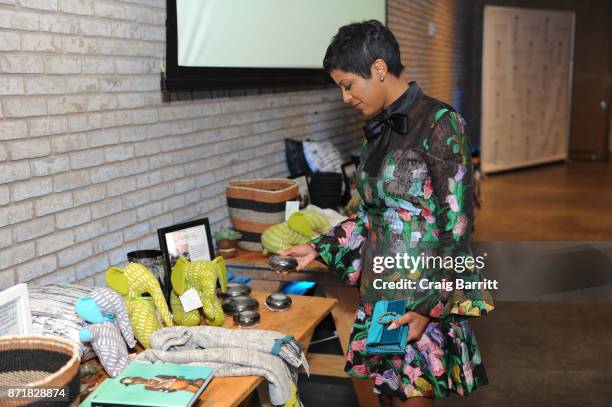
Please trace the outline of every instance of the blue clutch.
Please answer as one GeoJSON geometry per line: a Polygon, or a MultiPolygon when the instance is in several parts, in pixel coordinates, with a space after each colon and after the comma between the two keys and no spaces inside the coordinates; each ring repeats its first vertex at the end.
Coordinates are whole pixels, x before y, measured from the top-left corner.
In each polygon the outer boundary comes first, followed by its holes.
{"type": "Polygon", "coordinates": [[[369,354],[393,354],[404,353],[406,348],[409,326],[406,324],[392,330],[387,329],[391,322],[405,314],[406,310],[406,300],[402,299],[401,300],[387,301],[381,300],[375,304],[366,342],[366,349],[369,354]]]}

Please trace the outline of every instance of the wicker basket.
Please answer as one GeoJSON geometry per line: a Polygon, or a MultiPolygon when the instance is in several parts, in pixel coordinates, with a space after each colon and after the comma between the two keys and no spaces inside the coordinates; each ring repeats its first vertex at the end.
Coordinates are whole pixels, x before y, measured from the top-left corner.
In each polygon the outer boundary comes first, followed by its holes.
{"type": "Polygon", "coordinates": [[[79,378],[79,372],[80,362],[78,349],[75,343],[69,340],[52,336],[8,336],[0,338],[0,407],[11,406],[78,406],[80,385],[79,378]],[[66,393],[65,398],[47,399],[29,399],[9,397],[8,390],[9,386],[30,387],[34,389],[51,388],[65,388],[66,393]]]}
{"type": "Polygon", "coordinates": [[[243,239],[238,243],[239,247],[246,250],[259,251],[263,250],[261,243],[261,235],[269,226],[285,221],[285,201],[298,200],[299,192],[299,185],[295,181],[284,179],[262,179],[260,180],[248,180],[230,181],[227,186],[226,193],[229,210],[234,229],[242,233],[243,239]]]}

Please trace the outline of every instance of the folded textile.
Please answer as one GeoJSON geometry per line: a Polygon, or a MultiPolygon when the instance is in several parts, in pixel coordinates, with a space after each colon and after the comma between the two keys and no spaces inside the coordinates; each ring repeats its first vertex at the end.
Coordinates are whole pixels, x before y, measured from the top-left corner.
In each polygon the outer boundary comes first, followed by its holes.
{"type": "Polygon", "coordinates": [[[215,376],[242,376],[257,375],[265,377],[269,383],[270,401],[276,405],[285,405],[292,397],[292,391],[297,375],[293,374],[288,365],[298,369],[301,365],[308,371],[308,366],[300,345],[291,337],[278,332],[261,330],[246,331],[210,326],[198,326],[192,327],[177,326],[160,329],[150,336],[151,347],[136,356],[133,361],[140,363],[154,362],[200,364],[215,368],[215,376]]]}

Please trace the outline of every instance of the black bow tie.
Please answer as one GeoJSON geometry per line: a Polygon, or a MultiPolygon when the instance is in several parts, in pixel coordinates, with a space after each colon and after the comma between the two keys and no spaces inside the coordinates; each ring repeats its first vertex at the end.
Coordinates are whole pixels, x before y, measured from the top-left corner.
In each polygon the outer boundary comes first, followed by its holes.
{"type": "Polygon", "coordinates": [[[392,131],[397,133],[404,134],[408,134],[408,117],[400,113],[395,113],[387,117],[384,113],[367,122],[364,128],[369,150],[364,164],[364,171],[371,177],[376,177],[379,171],[381,164],[388,149],[391,136],[392,131]]]}

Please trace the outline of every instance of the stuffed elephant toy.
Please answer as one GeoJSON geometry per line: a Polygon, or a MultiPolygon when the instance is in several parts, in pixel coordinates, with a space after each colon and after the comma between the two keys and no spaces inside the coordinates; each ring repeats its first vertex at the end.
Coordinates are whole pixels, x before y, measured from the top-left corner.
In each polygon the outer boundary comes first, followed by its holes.
{"type": "Polygon", "coordinates": [[[304,244],[310,241],[313,236],[317,233],[326,233],[330,228],[330,224],[324,216],[314,211],[306,210],[302,210],[292,214],[287,221],[271,226],[265,230],[261,237],[261,241],[264,248],[264,254],[271,253],[278,253],[285,249],[298,244],[304,244]]]}
{"type": "Polygon", "coordinates": [[[128,347],[133,348],[136,343],[123,299],[119,294],[108,288],[97,288],[88,296],[78,298],[75,305],[76,313],[90,324],[86,328],[80,329],[80,338],[82,342],[90,342],[102,365],[110,377],[115,377],[125,369],[129,363],[128,356],[128,347]]]}
{"type": "Polygon", "coordinates": [[[172,270],[171,277],[172,290],[170,300],[173,313],[178,325],[191,326],[200,325],[200,314],[198,309],[185,312],[179,297],[181,295],[191,288],[195,289],[202,303],[205,320],[208,325],[219,326],[224,323],[224,314],[221,303],[216,294],[217,281],[220,281],[222,293],[226,293],[227,283],[227,273],[223,257],[217,257],[212,261],[195,260],[191,262],[181,255],[172,270]]]}
{"type": "Polygon", "coordinates": [[[116,267],[109,268],[105,274],[106,285],[124,296],[129,318],[135,337],[145,348],[149,348],[149,338],[152,333],[163,327],[156,313],[160,314],[165,326],[173,326],[173,319],[157,279],[146,267],[138,263],[130,263],[123,269],[116,267]],[[146,293],[150,294],[150,297],[141,295],[146,293]]]}

